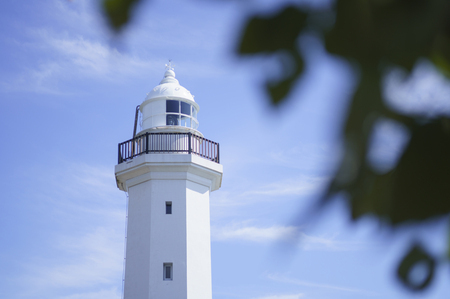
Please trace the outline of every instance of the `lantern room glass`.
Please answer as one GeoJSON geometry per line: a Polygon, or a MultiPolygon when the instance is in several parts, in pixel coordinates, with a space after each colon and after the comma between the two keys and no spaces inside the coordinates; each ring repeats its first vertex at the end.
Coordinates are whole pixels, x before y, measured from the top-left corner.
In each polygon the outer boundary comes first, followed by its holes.
{"type": "Polygon", "coordinates": [[[176,126],[180,125],[180,120],[179,115],[175,114],[167,114],[166,117],[166,124],[170,126],[176,126]]]}
{"type": "Polygon", "coordinates": [[[183,102],[181,102],[181,112],[182,114],[191,115],[191,105],[187,103],[183,102]]]}
{"type": "Polygon", "coordinates": [[[180,112],[179,107],[179,101],[173,100],[167,100],[166,103],[166,112],[171,112],[178,113],[180,112]]]}
{"type": "Polygon", "coordinates": [[[174,100],[166,100],[166,125],[171,126],[181,126],[196,129],[198,128],[198,122],[196,118],[197,116],[197,109],[192,105],[186,102],[174,100]]]}

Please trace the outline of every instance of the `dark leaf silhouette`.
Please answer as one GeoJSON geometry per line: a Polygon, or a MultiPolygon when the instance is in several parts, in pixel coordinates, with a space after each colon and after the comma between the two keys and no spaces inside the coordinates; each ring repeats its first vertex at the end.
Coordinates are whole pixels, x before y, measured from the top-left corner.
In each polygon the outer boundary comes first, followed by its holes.
{"type": "Polygon", "coordinates": [[[415,244],[406,255],[401,262],[397,270],[397,276],[403,283],[406,287],[414,291],[420,291],[424,289],[429,285],[432,280],[434,275],[436,262],[433,257],[428,254],[419,244],[415,244]],[[426,271],[425,273],[418,273],[421,277],[414,278],[414,267],[419,267],[422,266],[419,270],[426,271]]]}
{"type": "Polygon", "coordinates": [[[103,9],[106,15],[110,25],[115,31],[119,31],[125,25],[129,22],[131,13],[133,8],[140,0],[103,0],[103,9]]]}
{"type": "Polygon", "coordinates": [[[255,16],[250,19],[244,30],[239,47],[238,52],[242,55],[273,54],[277,53],[279,62],[282,67],[285,77],[278,80],[266,82],[265,87],[273,103],[276,104],[286,98],[296,81],[303,71],[303,60],[298,52],[297,45],[298,37],[304,28],[306,21],[307,14],[294,6],[290,6],[273,16],[255,16]]]}

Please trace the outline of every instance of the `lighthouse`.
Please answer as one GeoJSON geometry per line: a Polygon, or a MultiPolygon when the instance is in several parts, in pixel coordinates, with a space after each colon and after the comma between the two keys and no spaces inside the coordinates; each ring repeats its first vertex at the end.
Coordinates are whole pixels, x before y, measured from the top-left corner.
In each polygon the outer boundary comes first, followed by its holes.
{"type": "Polygon", "coordinates": [[[137,111],[142,117],[141,131],[133,134],[133,138],[118,144],[118,163],[115,167],[115,175],[118,188],[128,193],[128,213],[124,285],[124,299],[212,299],[210,228],[210,211],[209,194],[221,187],[223,169],[219,159],[219,144],[205,138],[198,130],[199,123],[197,119],[199,107],[191,93],[177,82],[173,68],[168,64],[161,83],[149,92],[137,111]]]}

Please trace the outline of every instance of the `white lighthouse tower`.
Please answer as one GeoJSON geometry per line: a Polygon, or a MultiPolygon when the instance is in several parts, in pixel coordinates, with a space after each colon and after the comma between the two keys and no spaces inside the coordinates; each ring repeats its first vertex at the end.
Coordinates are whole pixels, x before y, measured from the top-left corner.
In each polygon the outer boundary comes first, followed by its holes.
{"type": "Polygon", "coordinates": [[[198,130],[197,114],[200,108],[188,90],[180,85],[173,70],[169,65],[160,84],[149,93],[139,108],[142,115],[142,130],[132,139],[119,144],[119,160],[114,169],[118,188],[127,192],[129,197],[124,292],[124,299],[212,299],[210,236],[210,214],[209,193],[220,188],[222,179],[222,167],[219,163],[219,144],[204,138],[198,130]]]}

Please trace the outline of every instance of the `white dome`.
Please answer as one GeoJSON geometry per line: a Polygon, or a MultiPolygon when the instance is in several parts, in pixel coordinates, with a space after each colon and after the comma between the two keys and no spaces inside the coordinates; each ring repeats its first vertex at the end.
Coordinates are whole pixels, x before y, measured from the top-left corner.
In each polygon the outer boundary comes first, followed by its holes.
{"type": "Polygon", "coordinates": [[[164,76],[159,85],[155,87],[152,91],[148,93],[145,99],[139,108],[141,113],[142,120],[140,133],[151,132],[190,132],[199,136],[203,136],[197,130],[199,124],[197,118],[197,114],[199,111],[199,105],[195,102],[192,94],[185,88],[181,86],[175,77],[175,73],[169,64],[164,76]]]}
{"type": "Polygon", "coordinates": [[[163,79],[158,86],[157,86],[151,91],[147,94],[146,101],[155,99],[160,98],[181,98],[190,101],[195,102],[192,94],[187,89],[180,85],[178,81],[175,77],[175,73],[172,69],[168,69],[165,73],[163,79]]]}

